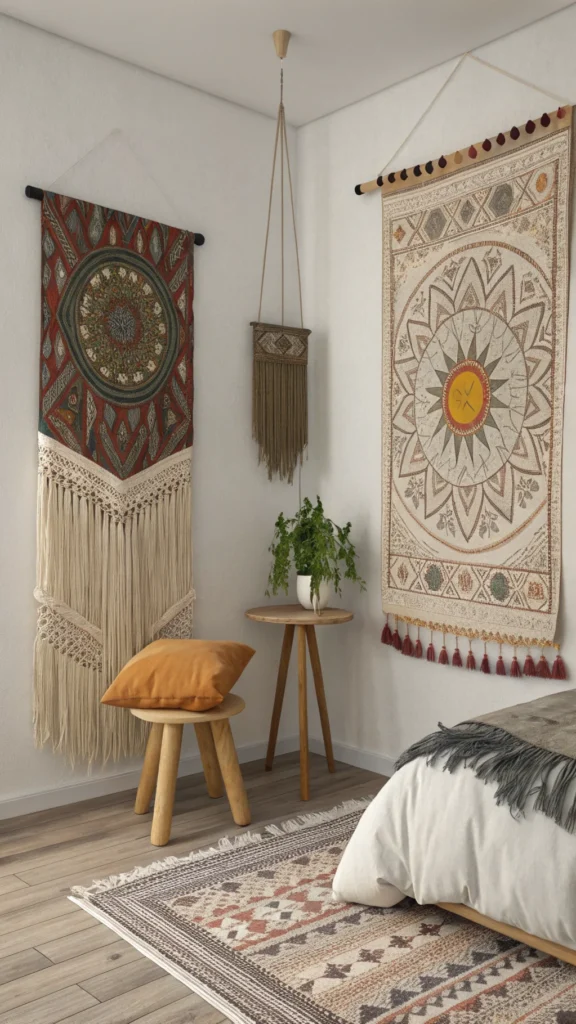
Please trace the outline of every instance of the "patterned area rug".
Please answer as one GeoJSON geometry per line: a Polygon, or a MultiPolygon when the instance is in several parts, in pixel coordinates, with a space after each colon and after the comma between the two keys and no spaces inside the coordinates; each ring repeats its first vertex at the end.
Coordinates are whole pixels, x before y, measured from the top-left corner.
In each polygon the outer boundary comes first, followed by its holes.
{"type": "Polygon", "coordinates": [[[430,906],[420,906],[408,899],[388,910],[333,902],[331,880],[345,845],[360,816],[362,806],[357,802],[266,830],[264,836],[245,834],[183,859],[173,858],[93,885],[90,889],[74,889],[76,902],[239,1024],[422,1024],[576,1024],[576,970],[548,956],[430,906]]]}

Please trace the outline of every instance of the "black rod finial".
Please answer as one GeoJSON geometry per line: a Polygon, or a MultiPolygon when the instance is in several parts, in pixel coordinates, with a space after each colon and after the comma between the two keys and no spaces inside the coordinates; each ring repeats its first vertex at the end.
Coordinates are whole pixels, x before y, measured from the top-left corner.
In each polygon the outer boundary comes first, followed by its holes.
{"type": "Polygon", "coordinates": [[[357,195],[362,195],[362,189],[360,184],[357,184],[354,190],[357,195]]]}
{"type": "Polygon", "coordinates": [[[194,243],[196,246],[200,246],[204,245],[205,241],[205,235],[202,233],[194,233],[194,243]]]}

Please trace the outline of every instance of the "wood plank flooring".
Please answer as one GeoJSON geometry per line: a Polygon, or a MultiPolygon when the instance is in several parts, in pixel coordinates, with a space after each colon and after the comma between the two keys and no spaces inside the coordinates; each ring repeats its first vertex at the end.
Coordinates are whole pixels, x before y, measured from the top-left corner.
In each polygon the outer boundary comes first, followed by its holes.
{"type": "MultiPolygon", "coordinates": [[[[212,800],[207,796],[203,776],[197,774],[179,780],[170,845],[160,850],[149,843],[150,817],[133,815],[134,790],[0,822],[0,1024],[222,1024],[226,1018],[67,899],[71,885],[82,885],[170,855],[183,855],[235,831],[225,799],[212,800]]],[[[300,802],[298,753],[277,757],[273,773],[265,773],[263,760],[242,766],[252,813],[252,830],[302,813],[331,807],[342,800],[361,797],[377,792],[384,781],[382,777],[338,762],[335,775],[329,775],[324,758],[312,754],[310,761],[311,801],[300,802]]]]}

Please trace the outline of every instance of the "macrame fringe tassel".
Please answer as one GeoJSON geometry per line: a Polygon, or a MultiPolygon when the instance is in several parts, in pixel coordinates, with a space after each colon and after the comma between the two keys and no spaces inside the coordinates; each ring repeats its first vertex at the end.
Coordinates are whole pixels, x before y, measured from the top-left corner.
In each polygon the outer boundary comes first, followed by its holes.
{"type": "Polygon", "coordinates": [[[551,674],[549,665],[547,660],[543,653],[542,653],[537,665],[536,669],[536,673],[539,678],[547,679],[551,678],[551,674]]]}
{"type": "Polygon", "coordinates": [[[303,454],[308,442],[307,373],[306,362],[292,362],[279,356],[275,357],[259,358],[255,356],[253,367],[253,436],[258,445],[260,462],[265,462],[270,480],[276,475],[282,480],[292,483],[296,467],[303,462],[303,454]]]}
{"type": "Polygon", "coordinates": [[[566,680],[567,676],[566,668],[563,659],[558,653],[553,664],[551,678],[558,680],[566,680]]]}
{"type": "Polygon", "coordinates": [[[391,643],[394,648],[399,651],[402,649],[402,642],[399,634],[397,622],[396,621],[396,625],[393,635],[392,633],[392,638],[391,643]]]}
{"type": "Polygon", "coordinates": [[[89,500],[71,487],[41,471],[39,483],[37,584],[35,595],[39,605],[34,661],[35,686],[34,709],[35,740],[39,747],[49,742],[55,751],[65,754],[69,761],[105,762],[144,753],[148,727],[127,710],[100,705],[100,698],[128,659],[159,635],[181,611],[191,613],[191,502],[190,461],[180,482],[126,517],[109,513],[98,500],[89,500]]]}
{"type": "Polygon", "coordinates": [[[523,675],[526,677],[536,677],[536,667],[533,659],[529,650],[525,660],[523,670],[523,675]]]}
{"type": "MultiPolygon", "coordinates": [[[[534,677],[562,680],[567,679],[567,671],[562,656],[558,653],[551,669],[542,649],[540,658],[536,666],[529,649],[522,668],[518,659],[515,647],[508,674],[513,678],[534,677]]],[[[424,656],[424,650],[420,635],[420,626],[418,626],[417,640],[413,642],[410,635],[409,623],[405,623],[406,631],[402,639],[398,628],[399,618],[395,616],[395,630],[391,632],[388,613],[381,637],[381,643],[392,646],[404,655],[420,659],[424,656]]],[[[455,667],[463,667],[463,659],[459,644],[459,636],[455,634],[455,648],[450,659],[446,644],[446,634],[443,634],[443,643],[437,659],[433,639],[433,630],[430,630],[430,641],[426,650],[426,660],[443,665],[451,664],[455,667]]],[[[500,676],[507,676],[507,669],[501,642],[494,672],[500,676]]],[[[470,671],[476,670],[477,666],[470,639],[465,666],[470,671]]],[[[479,670],[486,674],[491,674],[490,662],[485,642],[483,655],[479,670]]]]}

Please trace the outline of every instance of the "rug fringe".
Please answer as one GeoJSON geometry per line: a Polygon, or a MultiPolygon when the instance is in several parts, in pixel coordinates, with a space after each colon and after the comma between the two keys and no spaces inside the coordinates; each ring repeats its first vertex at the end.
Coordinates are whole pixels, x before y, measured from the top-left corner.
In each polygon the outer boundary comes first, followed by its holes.
{"type": "Polygon", "coordinates": [[[137,867],[130,871],[93,882],[90,886],[72,886],[71,893],[79,899],[88,899],[92,896],[106,892],[135,881],[156,875],[176,867],[207,859],[213,856],[237,850],[247,846],[260,844],[269,836],[281,836],[333,820],[355,811],[362,811],[370,804],[372,797],[349,800],[327,811],[312,812],[284,822],[279,825],[267,825],[263,833],[245,832],[237,835],[222,837],[216,845],[196,850],[183,857],[171,856],[142,867],[137,867]]]}
{"type": "Polygon", "coordinates": [[[273,836],[278,836],[301,831],[309,827],[335,820],[351,812],[365,810],[371,801],[372,797],[345,801],[341,804],[327,811],[311,812],[286,821],[278,825],[273,824],[266,827],[265,832],[273,836]]]}

